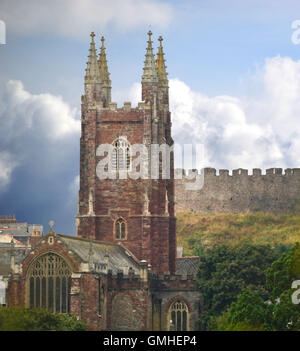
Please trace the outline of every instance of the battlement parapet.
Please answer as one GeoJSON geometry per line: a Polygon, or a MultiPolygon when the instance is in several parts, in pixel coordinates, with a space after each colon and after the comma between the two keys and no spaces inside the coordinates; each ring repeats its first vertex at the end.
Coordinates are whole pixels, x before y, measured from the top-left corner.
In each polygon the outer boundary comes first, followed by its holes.
{"type": "Polygon", "coordinates": [[[119,280],[133,280],[140,281],[141,279],[140,275],[133,270],[129,269],[119,269],[116,271],[108,270],[107,273],[108,277],[119,280]]]}
{"type": "Polygon", "coordinates": [[[219,175],[222,176],[229,176],[229,170],[225,169],[220,169],[219,171],[219,175]]]}
{"type": "Polygon", "coordinates": [[[181,168],[175,168],[175,179],[184,179],[188,180],[193,175],[200,175],[217,177],[221,176],[222,177],[228,177],[226,176],[232,177],[247,176],[251,177],[264,176],[296,176],[296,177],[300,176],[300,168],[288,168],[284,170],[281,168],[272,168],[266,169],[264,174],[263,169],[255,168],[252,170],[252,174],[249,174],[249,170],[240,168],[232,170],[232,172],[230,175],[230,170],[226,169],[220,169],[218,173],[216,168],[207,167],[200,170],[194,169],[190,169],[186,170],[181,168]]]}
{"type": "Polygon", "coordinates": [[[177,211],[186,210],[203,213],[235,213],[258,212],[268,212],[276,215],[290,213],[297,210],[300,199],[300,168],[288,168],[284,170],[281,168],[271,168],[264,170],[255,167],[250,173],[247,169],[233,169],[231,175],[229,169],[220,169],[218,173],[215,168],[205,168],[200,171],[194,173],[194,180],[189,171],[188,175],[183,169],[175,169],[175,205],[177,211]],[[193,184],[198,185],[198,182],[201,186],[193,186],[193,184]]]}
{"type": "Polygon", "coordinates": [[[140,102],[137,103],[139,104],[135,107],[132,107],[132,103],[130,102],[124,102],[122,107],[118,107],[118,104],[115,102],[110,102],[108,103],[108,107],[104,107],[102,102],[94,106],[97,107],[101,110],[114,111],[118,112],[121,111],[137,111],[150,109],[151,107],[150,105],[143,101],[140,102]]]}
{"type": "Polygon", "coordinates": [[[195,281],[196,279],[196,275],[190,274],[170,274],[167,272],[166,272],[162,274],[158,274],[155,272],[156,273],[152,273],[150,276],[153,280],[166,281],[179,281],[177,282],[184,281],[195,281]]]}
{"type": "Polygon", "coordinates": [[[281,175],[283,174],[282,170],[283,172],[282,168],[271,168],[266,170],[266,175],[281,175]]]}
{"type": "Polygon", "coordinates": [[[207,175],[211,175],[215,176],[216,174],[216,170],[215,168],[207,167],[206,169],[205,167],[201,173],[201,175],[203,171],[204,176],[207,175]]]}
{"type": "Polygon", "coordinates": [[[236,176],[236,175],[240,176],[244,176],[248,175],[248,171],[247,169],[243,169],[239,168],[241,169],[236,169],[232,170],[232,176],[236,176]]]}
{"type": "MultiPolygon", "coordinates": [[[[154,271],[150,270],[148,272],[148,277],[150,280],[159,281],[179,281],[177,282],[184,281],[195,281],[196,279],[196,275],[194,274],[170,274],[170,272],[158,273],[154,271]]],[[[131,269],[126,270],[122,269],[118,269],[116,272],[111,269],[107,270],[107,275],[113,279],[123,280],[129,280],[127,279],[136,280],[138,281],[142,279],[141,278],[139,274],[135,274],[137,273],[133,270],[131,269]]],[[[99,272],[94,272],[97,273],[99,272]]]]}
{"type": "Polygon", "coordinates": [[[254,169],[253,170],[253,176],[261,176],[262,174],[262,170],[257,168],[256,168],[254,169]]]}

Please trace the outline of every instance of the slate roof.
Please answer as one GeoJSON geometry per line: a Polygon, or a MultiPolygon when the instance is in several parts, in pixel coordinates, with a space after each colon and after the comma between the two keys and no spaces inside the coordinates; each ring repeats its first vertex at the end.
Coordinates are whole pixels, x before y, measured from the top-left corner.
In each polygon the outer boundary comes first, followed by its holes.
{"type": "Polygon", "coordinates": [[[177,269],[176,274],[177,274],[184,275],[182,274],[196,275],[198,271],[199,259],[199,257],[197,256],[192,256],[190,257],[181,257],[177,258],[177,269]]]}
{"type": "Polygon", "coordinates": [[[92,244],[92,259],[93,263],[105,263],[105,256],[107,253],[109,257],[108,262],[108,270],[112,270],[113,274],[116,274],[121,269],[126,275],[130,267],[134,270],[136,275],[139,275],[140,265],[138,260],[125,248],[121,245],[107,242],[95,241],[76,237],[72,237],[59,234],[56,235],[65,243],[67,247],[80,257],[83,261],[87,263],[89,259],[90,248],[92,244]]]}
{"type": "MultiPolygon", "coordinates": [[[[121,269],[126,275],[130,267],[134,270],[136,275],[139,275],[140,271],[140,266],[139,262],[126,248],[121,245],[107,242],[95,241],[87,239],[56,234],[66,246],[78,256],[83,262],[88,263],[89,261],[89,254],[92,246],[92,262],[101,264],[105,263],[105,256],[107,253],[109,257],[108,262],[108,270],[112,270],[113,274],[116,274],[121,269]]],[[[176,274],[184,275],[182,274],[196,275],[198,270],[199,257],[195,256],[190,257],[183,257],[177,258],[177,269],[176,274]]],[[[4,249],[0,249],[0,275],[6,275],[10,273],[10,248],[4,249]]],[[[18,264],[23,260],[28,253],[28,251],[19,249],[20,250],[15,249],[15,263],[18,264]]]]}

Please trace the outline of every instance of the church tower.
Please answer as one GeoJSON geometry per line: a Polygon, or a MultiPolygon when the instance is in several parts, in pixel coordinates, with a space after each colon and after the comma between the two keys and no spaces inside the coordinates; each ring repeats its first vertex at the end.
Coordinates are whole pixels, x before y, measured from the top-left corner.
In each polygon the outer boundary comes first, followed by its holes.
{"type": "Polygon", "coordinates": [[[78,205],[78,213],[76,217],[77,236],[107,242],[120,243],[139,260],[146,260],[153,271],[176,273],[176,220],[174,212],[174,163],[172,151],[166,163],[162,153],[158,154],[158,176],[152,177],[154,166],[149,163],[147,176],[134,179],[130,176],[135,169],[135,161],[140,154],[133,151],[136,145],[142,145],[150,162],[154,150],[163,145],[168,149],[174,144],[171,135],[171,119],[169,109],[168,81],[161,36],[156,59],[153,50],[152,34],[149,30],[142,79],[142,101],[133,109],[130,102],[125,102],[123,107],[118,108],[116,103],[111,102],[111,83],[103,36],[98,60],[94,39],[94,33],[91,34],[91,43],[86,72],[84,94],[82,98],[81,136],[80,143],[80,185],[78,205]],[[107,153],[99,153],[99,146],[109,146],[109,159],[107,167],[111,172],[112,177],[100,178],[97,169],[107,157],[107,153]],[[164,172],[166,165],[170,171],[164,172]]]}

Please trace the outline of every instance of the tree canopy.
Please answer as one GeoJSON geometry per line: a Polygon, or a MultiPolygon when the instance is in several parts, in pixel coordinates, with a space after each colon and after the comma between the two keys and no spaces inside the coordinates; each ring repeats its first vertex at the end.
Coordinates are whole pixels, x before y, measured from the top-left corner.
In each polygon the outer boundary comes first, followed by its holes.
{"type": "Polygon", "coordinates": [[[200,322],[200,329],[204,330],[208,329],[211,318],[219,316],[230,307],[233,302],[236,302],[238,297],[245,288],[250,288],[254,291],[257,291],[258,295],[263,299],[267,299],[270,293],[266,281],[266,272],[273,262],[280,257],[281,254],[287,250],[287,246],[276,246],[274,249],[267,245],[252,245],[244,244],[235,247],[231,247],[223,245],[214,247],[203,252],[200,257],[200,262],[198,274],[198,286],[203,296],[203,300],[204,304],[200,322]]]}
{"type": "Polygon", "coordinates": [[[18,308],[14,308],[0,307],[0,331],[70,331],[83,331],[88,329],[86,325],[82,320],[77,320],[75,316],[71,315],[63,314],[54,314],[46,310],[40,309],[29,309],[17,307],[18,308]]]}
{"type": "Polygon", "coordinates": [[[232,303],[229,309],[220,316],[210,321],[210,325],[211,329],[220,330],[255,330],[278,331],[300,331],[300,305],[298,299],[292,300],[292,295],[299,295],[300,293],[296,289],[300,286],[298,285],[292,288],[293,281],[299,280],[300,274],[300,245],[296,244],[289,252],[285,253],[271,265],[266,274],[266,288],[269,293],[266,300],[258,291],[248,287],[243,289],[242,293],[238,296],[237,301],[232,303]]]}

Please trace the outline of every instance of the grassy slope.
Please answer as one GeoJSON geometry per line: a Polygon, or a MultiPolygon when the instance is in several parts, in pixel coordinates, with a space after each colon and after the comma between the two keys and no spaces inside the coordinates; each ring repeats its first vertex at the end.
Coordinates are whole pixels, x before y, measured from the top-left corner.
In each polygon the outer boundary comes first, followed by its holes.
{"type": "Polygon", "coordinates": [[[193,249],[197,243],[201,243],[205,248],[217,244],[236,245],[241,243],[262,244],[269,244],[272,246],[276,244],[290,244],[300,241],[300,215],[286,215],[276,216],[261,213],[251,214],[204,214],[189,212],[179,212],[177,215],[177,246],[184,246],[184,256],[194,255],[193,249]]]}

